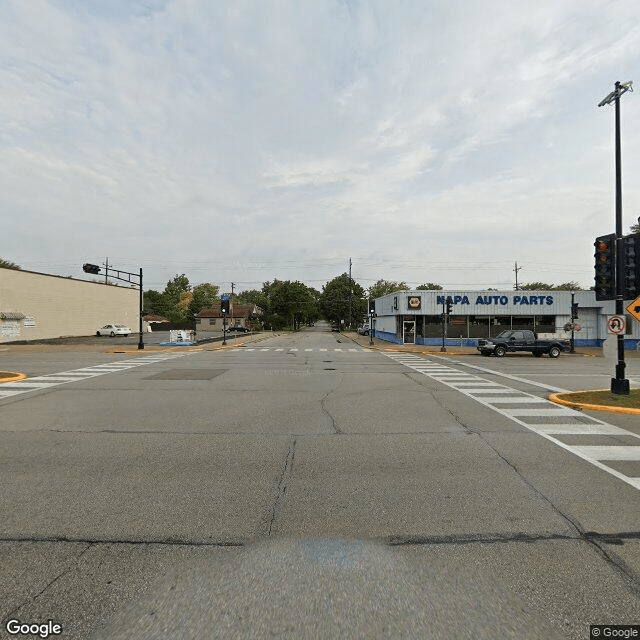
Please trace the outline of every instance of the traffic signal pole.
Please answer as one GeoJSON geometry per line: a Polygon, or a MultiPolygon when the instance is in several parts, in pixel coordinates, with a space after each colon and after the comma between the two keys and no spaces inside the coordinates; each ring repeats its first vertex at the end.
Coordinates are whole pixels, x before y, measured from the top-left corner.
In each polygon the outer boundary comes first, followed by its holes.
{"type": "MultiPolygon", "coordinates": [[[[620,124],[620,83],[616,81],[615,88],[615,151],[616,173],[616,302],[615,307],[616,315],[621,316],[624,312],[623,292],[624,282],[624,261],[622,231],[622,193],[621,170],[621,147],[620,124]]],[[[617,335],[617,352],[616,377],[611,379],[611,393],[622,395],[629,395],[630,391],[629,380],[625,378],[624,333],[617,335]]]]}
{"type": "MultiPolygon", "coordinates": [[[[615,151],[616,195],[615,217],[616,225],[615,239],[616,253],[616,266],[615,311],[617,316],[621,316],[624,312],[624,294],[625,272],[622,230],[622,195],[621,162],[620,109],[620,96],[628,91],[632,91],[632,82],[621,83],[617,80],[613,91],[598,104],[599,107],[613,103],[615,107],[615,151]]],[[[617,339],[617,354],[616,377],[611,379],[611,392],[620,395],[629,395],[629,382],[625,377],[624,342],[624,334],[618,334],[617,339]]]]}

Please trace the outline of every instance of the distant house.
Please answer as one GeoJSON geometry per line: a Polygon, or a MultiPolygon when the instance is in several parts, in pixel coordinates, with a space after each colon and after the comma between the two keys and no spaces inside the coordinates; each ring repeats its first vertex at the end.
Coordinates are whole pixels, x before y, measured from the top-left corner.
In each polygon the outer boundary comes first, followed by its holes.
{"type": "MultiPolygon", "coordinates": [[[[230,303],[230,313],[227,319],[227,327],[240,326],[250,329],[255,329],[260,327],[259,317],[263,314],[262,309],[254,304],[236,303],[230,303]]],[[[196,331],[223,331],[223,316],[221,312],[221,305],[219,303],[213,307],[202,309],[196,316],[196,331]]]]}

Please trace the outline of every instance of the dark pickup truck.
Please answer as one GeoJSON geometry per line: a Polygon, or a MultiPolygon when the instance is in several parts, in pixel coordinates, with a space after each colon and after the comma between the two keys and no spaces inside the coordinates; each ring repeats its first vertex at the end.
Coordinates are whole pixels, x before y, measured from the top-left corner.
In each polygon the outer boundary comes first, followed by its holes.
{"type": "Polygon", "coordinates": [[[570,342],[567,340],[538,340],[534,332],[526,330],[509,330],[501,333],[496,337],[485,340],[479,340],[477,347],[481,354],[488,356],[493,354],[497,357],[503,357],[508,352],[528,351],[538,358],[547,353],[552,358],[557,358],[563,350],[566,352],[570,351],[570,342]]]}

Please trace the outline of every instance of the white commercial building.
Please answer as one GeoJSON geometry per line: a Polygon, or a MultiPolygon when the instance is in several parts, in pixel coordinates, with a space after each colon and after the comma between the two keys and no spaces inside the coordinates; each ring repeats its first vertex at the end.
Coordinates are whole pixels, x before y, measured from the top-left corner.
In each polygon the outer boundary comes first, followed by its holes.
{"type": "MultiPolygon", "coordinates": [[[[453,304],[446,328],[447,334],[446,345],[456,345],[475,346],[478,339],[495,336],[506,329],[526,329],[542,334],[570,337],[571,333],[563,328],[571,321],[572,291],[480,291],[458,290],[453,291],[414,290],[397,292],[375,299],[374,336],[391,342],[436,345],[442,344],[443,328],[441,317],[444,302],[450,298],[453,304]]],[[[573,295],[579,309],[574,328],[575,344],[579,346],[600,346],[607,337],[607,316],[615,315],[615,301],[595,301],[595,291],[576,291],[573,295]]],[[[625,347],[629,349],[637,348],[640,337],[640,324],[626,313],[625,347]]],[[[626,306],[632,301],[625,301],[626,306]]]]}

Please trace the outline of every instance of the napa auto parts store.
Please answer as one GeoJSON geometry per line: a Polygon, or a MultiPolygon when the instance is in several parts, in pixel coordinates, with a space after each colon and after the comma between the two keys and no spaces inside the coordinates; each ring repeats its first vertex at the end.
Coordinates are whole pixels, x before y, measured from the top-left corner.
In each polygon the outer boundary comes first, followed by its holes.
{"type": "MultiPolygon", "coordinates": [[[[571,321],[572,292],[568,291],[436,291],[415,290],[395,292],[376,299],[373,329],[376,337],[390,342],[441,346],[443,333],[441,317],[444,301],[451,297],[453,304],[447,325],[447,345],[476,346],[479,338],[493,337],[506,330],[532,330],[540,336],[570,338],[570,331],[565,331],[564,326],[571,321]]],[[[595,291],[577,291],[573,293],[578,312],[574,332],[576,346],[601,346],[607,337],[607,316],[615,315],[615,301],[595,301],[595,291]]],[[[628,349],[637,349],[640,337],[640,324],[626,313],[628,319],[624,345],[628,349]]],[[[626,306],[632,301],[624,301],[626,306]]]]}

